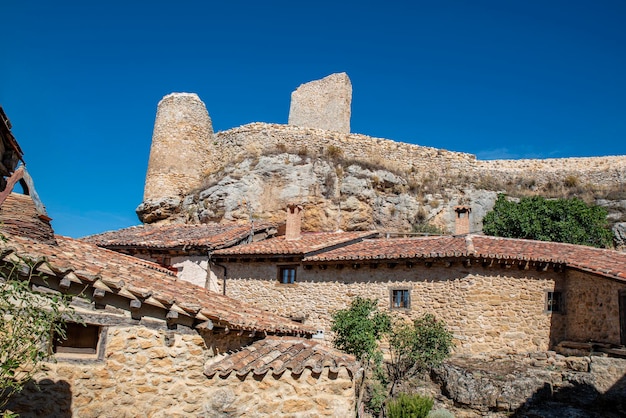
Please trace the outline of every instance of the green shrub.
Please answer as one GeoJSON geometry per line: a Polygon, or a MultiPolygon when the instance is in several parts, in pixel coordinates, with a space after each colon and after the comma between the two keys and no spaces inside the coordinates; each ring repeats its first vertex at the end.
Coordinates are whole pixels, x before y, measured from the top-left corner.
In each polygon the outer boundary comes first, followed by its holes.
{"type": "Polygon", "coordinates": [[[432,398],[425,396],[400,393],[395,399],[390,400],[387,404],[387,416],[390,418],[426,418],[434,403],[432,398]]]}

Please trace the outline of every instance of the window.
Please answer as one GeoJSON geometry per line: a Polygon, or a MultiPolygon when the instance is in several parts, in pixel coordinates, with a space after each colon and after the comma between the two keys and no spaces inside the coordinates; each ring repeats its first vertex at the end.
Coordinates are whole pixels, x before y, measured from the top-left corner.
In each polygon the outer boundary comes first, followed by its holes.
{"type": "Polygon", "coordinates": [[[86,325],[74,323],[67,323],[66,332],[66,338],[62,339],[57,335],[55,334],[53,348],[54,353],[87,354],[97,354],[100,334],[100,327],[96,325],[86,325]]]}
{"type": "Polygon", "coordinates": [[[279,270],[279,275],[278,279],[280,283],[285,284],[293,284],[295,283],[296,275],[296,267],[292,266],[288,266],[284,267],[280,267],[279,270]]]}
{"type": "Polygon", "coordinates": [[[546,312],[564,312],[562,292],[557,291],[553,291],[555,292],[547,291],[546,312]]]}
{"type": "Polygon", "coordinates": [[[391,289],[391,309],[410,309],[410,289],[391,289]]]}

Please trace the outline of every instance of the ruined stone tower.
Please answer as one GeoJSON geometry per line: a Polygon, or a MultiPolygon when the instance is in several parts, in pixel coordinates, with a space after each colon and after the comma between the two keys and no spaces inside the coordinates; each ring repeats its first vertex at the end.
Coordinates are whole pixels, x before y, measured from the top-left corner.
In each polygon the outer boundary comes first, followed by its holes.
{"type": "Polygon", "coordinates": [[[181,196],[195,187],[200,186],[202,175],[206,168],[210,157],[210,145],[213,139],[213,130],[211,120],[204,104],[195,93],[173,93],[165,96],[159,103],[154,128],[144,191],[144,202],[181,196]]]}
{"type": "Polygon", "coordinates": [[[350,133],[351,102],[352,96],[352,85],[347,74],[343,72],[330,75],[324,78],[300,85],[291,95],[291,100],[288,124],[297,126],[322,129],[346,133],[350,133]]]}

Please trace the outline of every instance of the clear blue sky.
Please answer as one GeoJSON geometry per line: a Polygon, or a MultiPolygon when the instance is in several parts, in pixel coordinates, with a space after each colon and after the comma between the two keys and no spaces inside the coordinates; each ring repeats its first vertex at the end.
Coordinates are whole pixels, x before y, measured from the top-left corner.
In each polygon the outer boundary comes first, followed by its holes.
{"type": "Polygon", "coordinates": [[[196,92],[206,104],[217,132],[254,121],[287,123],[290,93],[302,83],[345,70],[353,83],[351,131],[411,143],[476,154],[480,158],[538,158],[626,154],[626,1],[533,1],[333,1],[133,1],[44,1],[2,0],[0,102],[13,124],[13,131],[25,153],[25,160],[57,233],[77,237],[140,223],[133,211],[141,201],[157,101],[170,92],[196,92]]]}

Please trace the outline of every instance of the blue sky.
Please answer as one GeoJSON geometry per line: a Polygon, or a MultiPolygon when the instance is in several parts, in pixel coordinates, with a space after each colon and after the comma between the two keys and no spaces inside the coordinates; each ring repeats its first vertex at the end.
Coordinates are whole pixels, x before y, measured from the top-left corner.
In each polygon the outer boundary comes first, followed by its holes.
{"type": "Polygon", "coordinates": [[[480,159],[626,155],[626,1],[604,1],[451,1],[340,2],[254,1],[45,1],[3,0],[1,8],[2,64],[0,68],[0,101],[13,125],[13,132],[23,148],[28,169],[58,233],[77,237],[140,223],[133,211],[141,201],[157,101],[172,92],[196,92],[205,103],[217,132],[254,121],[287,123],[290,93],[301,84],[336,72],[347,71],[353,85],[351,131],[416,144],[476,154],[480,159]]]}

